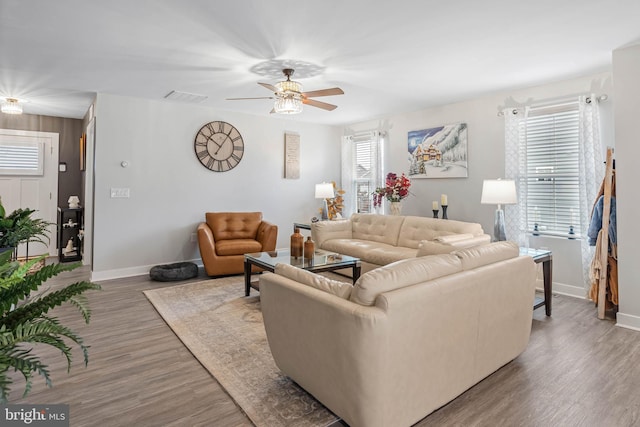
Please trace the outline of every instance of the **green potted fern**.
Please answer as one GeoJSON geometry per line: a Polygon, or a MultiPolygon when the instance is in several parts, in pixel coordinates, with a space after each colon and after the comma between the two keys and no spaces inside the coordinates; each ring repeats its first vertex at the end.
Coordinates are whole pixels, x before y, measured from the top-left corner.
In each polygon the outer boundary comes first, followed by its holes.
{"type": "Polygon", "coordinates": [[[85,367],[88,361],[88,348],[81,337],[64,325],[54,316],[49,313],[55,307],[67,302],[76,306],[88,324],[91,314],[85,291],[100,289],[99,285],[86,281],[76,282],[51,292],[42,292],[38,289],[47,280],[64,271],[72,270],[80,266],[80,263],[68,264],[47,264],[35,272],[29,273],[30,268],[44,257],[35,258],[22,265],[16,261],[11,261],[12,251],[0,253],[0,403],[8,402],[9,394],[13,381],[9,375],[11,371],[19,372],[25,378],[24,397],[31,391],[33,374],[42,375],[48,387],[52,385],[48,368],[34,351],[34,344],[45,344],[59,349],[66,358],[68,369],[71,367],[73,342],[79,346],[83,352],[85,367]]]}
{"type": "Polygon", "coordinates": [[[20,243],[39,242],[48,245],[49,241],[49,227],[51,223],[39,218],[33,218],[32,214],[36,211],[31,209],[17,209],[7,215],[0,198],[0,252],[11,251],[15,259],[17,247],[20,243]]]}

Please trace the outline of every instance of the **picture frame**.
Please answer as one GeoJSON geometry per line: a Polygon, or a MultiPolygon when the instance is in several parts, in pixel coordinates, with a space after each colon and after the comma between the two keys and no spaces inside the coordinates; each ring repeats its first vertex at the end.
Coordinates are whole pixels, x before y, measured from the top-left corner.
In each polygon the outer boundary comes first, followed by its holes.
{"type": "Polygon", "coordinates": [[[85,171],[86,169],[86,133],[82,133],[81,137],[80,138],[80,147],[79,151],[80,155],[80,171],[85,171]]]}
{"type": "Polygon", "coordinates": [[[284,149],[285,155],[284,179],[300,179],[300,135],[291,133],[285,133],[285,145],[284,149]]]}
{"type": "Polygon", "coordinates": [[[444,125],[431,128],[408,132],[408,150],[409,178],[468,178],[468,165],[467,158],[468,146],[467,123],[455,123],[448,125],[444,125]]]}

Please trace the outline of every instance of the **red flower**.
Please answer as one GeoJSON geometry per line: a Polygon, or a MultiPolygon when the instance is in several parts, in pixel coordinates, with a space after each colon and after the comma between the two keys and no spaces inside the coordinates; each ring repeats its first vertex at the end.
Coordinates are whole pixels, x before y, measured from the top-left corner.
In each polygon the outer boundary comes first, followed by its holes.
{"type": "Polygon", "coordinates": [[[380,206],[382,202],[382,197],[384,197],[391,202],[399,202],[410,194],[409,189],[411,185],[410,179],[405,176],[404,173],[399,177],[394,173],[388,173],[385,182],[385,187],[379,187],[372,193],[373,197],[374,207],[380,206]]]}

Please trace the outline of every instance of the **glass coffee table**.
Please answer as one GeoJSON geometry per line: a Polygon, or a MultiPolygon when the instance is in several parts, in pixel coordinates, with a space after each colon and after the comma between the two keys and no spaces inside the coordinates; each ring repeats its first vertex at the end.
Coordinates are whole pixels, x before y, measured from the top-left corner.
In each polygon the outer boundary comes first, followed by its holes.
{"type": "Polygon", "coordinates": [[[353,283],[355,283],[359,277],[361,272],[361,260],[357,258],[331,252],[319,250],[315,251],[313,259],[305,259],[302,257],[292,257],[288,249],[265,252],[244,254],[244,261],[245,296],[249,296],[251,287],[259,288],[251,283],[252,266],[254,265],[268,271],[273,272],[277,263],[287,264],[316,273],[321,272],[334,271],[346,268],[352,268],[352,275],[353,283]]]}

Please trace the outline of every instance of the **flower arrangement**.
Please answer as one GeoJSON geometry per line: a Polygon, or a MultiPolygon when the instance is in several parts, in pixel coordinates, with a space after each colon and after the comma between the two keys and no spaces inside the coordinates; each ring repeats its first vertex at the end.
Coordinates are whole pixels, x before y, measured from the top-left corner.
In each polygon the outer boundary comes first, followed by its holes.
{"type": "Polygon", "coordinates": [[[385,187],[378,187],[373,193],[373,199],[374,207],[381,206],[383,197],[392,202],[399,202],[410,194],[409,189],[411,185],[410,179],[406,177],[404,173],[400,176],[394,173],[388,173],[386,177],[385,187]]]}

